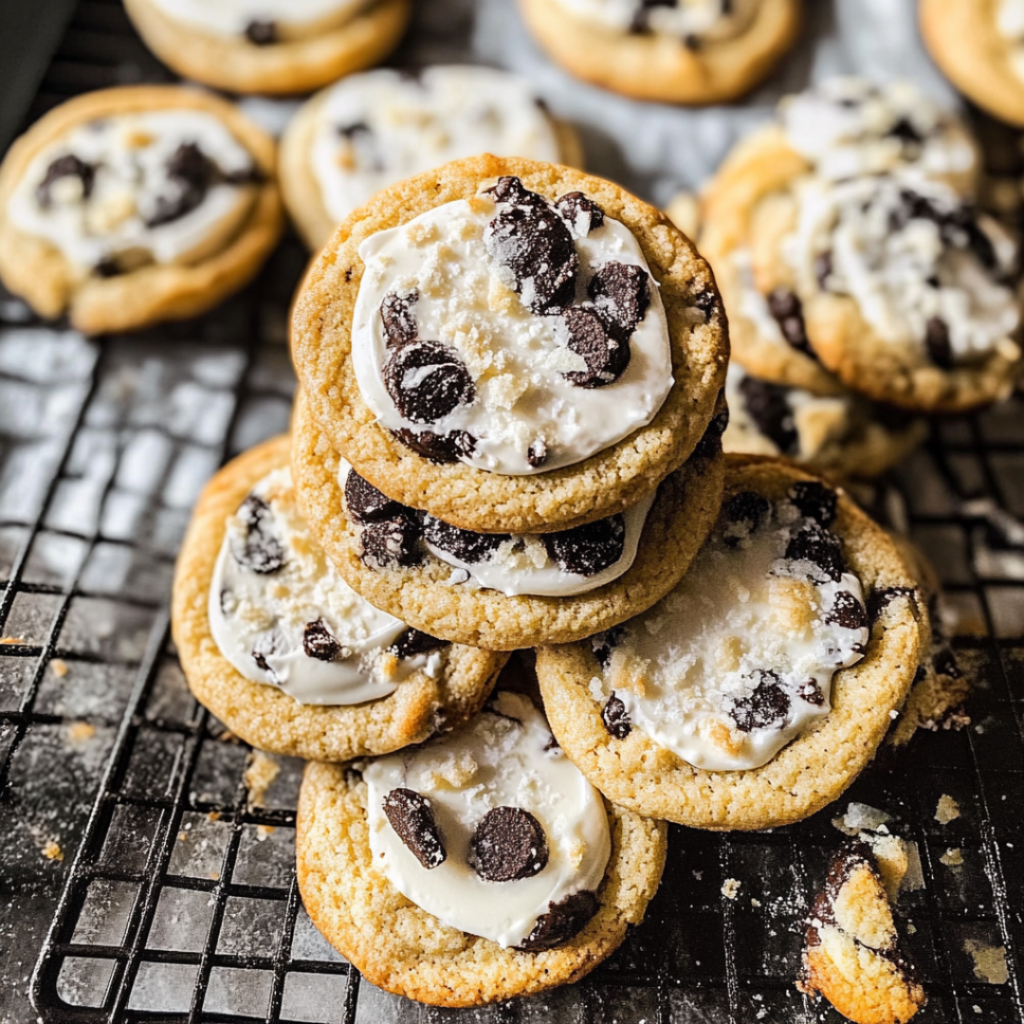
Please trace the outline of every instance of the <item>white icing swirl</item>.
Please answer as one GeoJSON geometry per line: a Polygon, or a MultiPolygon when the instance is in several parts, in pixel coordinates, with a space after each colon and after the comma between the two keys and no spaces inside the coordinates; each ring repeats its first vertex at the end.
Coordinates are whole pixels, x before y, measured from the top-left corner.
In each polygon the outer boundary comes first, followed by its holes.
{"type": "Polygon", "coordinates": [[[784,559],[790,536],[808,523],[791,503],[777,503],[770,520],[749,535],[723,517],[680,584],[651,610],[625,626],[625,635],[613,646],[603,674],[590,682],[591,695],[602,702],[613,694],[624,704],[634,727],[696,767],[711,770],[741,770],[760,767],[830,710],[829,697],[833,672],[859,661],[870,634],[867,628],[847,628],[827,620],[839,593],[846,593],[863,607],[863,592],[858,578],[847,571],[835,582],[809,562],[784,559]],[[757,709],[761,699],[754,692],[766,679],[786,695],[786,706],[763,712],[770,725],[753,724],[742,708],[757,709]]]}
{"type": "Polygon", "coordinates": [[[272,23],[281,30],[282,36],[299,37],[311,35],[318,29],[337,26],[349,20],[368,4],[368,0],[149,0],[168,17],[210,34],[225,37],[242,36],[251,23],[272,23]]]}
{"type": "Polygon", "coordinates": [[[625,225],[606,216],[602,226],[574,239],[581,264],[579,287],[584,289],[588,275],[609,261],[638,266],[648,272],[651,299],[645,315],[630,337],[631,358],[622,376],[607,386],[589,389],[573,386],[562,374],[586,370],[584,359],[569,349],[560,317],[534,314],[507,285],[507,276],[491,257],[484,242],[484,231],[497,212],[497,204],[486,194],[428,210],[401,227],[378,232],[362,243],[359,254],[366,265],[355,309],[352,338],[353,364],[363,399],[382,425],[393,430],[425,428],[402,417],[384,386],[382,368],[388,351],[379,307],[387,293],[418,291],[415,313],[420,337],[454,347],[476,383],[476,397],[428,427],[436,433],[465,430],[477,440],[473,453],[459,458],[475,468],[505,475],[529,475],[575,464],[621,440],[653,419],[674,384],[667,323],[658,288],[635,237],[625,225]],[[548,459],[540,466],[530,465],[528,450],[539,441],[546,447],[548,459]]]}
{"type": "Polygon", "coordinates": [[[284,562],[275,572],[259,573],[238,561],[235,551],[244,551],[249,532],[244,516],[229,516],[211,584],[208,611],[212,636],[223,656],[247,679],[276,686],[303,704],[349,705],[387,697],[413,672],[419,670],[436,679],[443,669],[446,647],[402,660],[386,650],[407,628],[402,621],[370,605],[344,582],[309,531],[297,508],[289,469],[278,469],[261,480],[250,492],[268,506],[265,530],[280,544],[284,562]],[[335,660],[327,661],[308,656],[303,649],[307,625],[320,621],[340,648],[335,660]],[[258,665],[253,654],[258,652],[266,667],[258,665]]]}
{"type": "Polygon", "coordinates": [[[758,0],[668,0],[657,5],[646,6],[639,0],[555,0],[559,5],[580,18],[619,32],[635,32],[646,31],[698,42],[727,39],[738,35],[750,21],[756,8],[758,0]]]}
{"type": "Polygon", "coordinates": [[[976,162],[976,153],[961,123],[906,80],[879,85],[853,77],[835,77],[822,82],[817,88],[782,99],[778,108],[789,144],[814,164],[817,175],[836,181],[860,174],[880,173],[911,165],[930,177],[968,173],[976,162]]]}
{"type": "Polygon", "coordinates": [[[819,256],[831,253],[831,271],[825,280],[826,289],[853,297],[866,320],[884,341],[924,346],[930,320],[937,318],[944,322],[955,361],[982,357],[997,349],[1013,360],[1020,352],[1012,336],[1021,325],[1018,300],[1007,281],[1016,259],[1016,244],[998,222],[981,214],[976,218],[979,236],[990,249],[996,266],[986,267],[965,227],[951,223],[965,209],[954,189],[906,170],[897,175],[861,178],[834,184],[808,179],[799,191],[799,220],[795,232],[783,241],[783,253],[797,275],[799,294],[806,296],[819,291],[819,256]],[[928,204],[932,216],[916,212],[921,202],[928,204]]]}
{"type": "Polygon", "coordinates": [[[77,125],[45,147],[33,158],[13,193],[7,210],[12,224],[21,231],[48,240],[76,267],[88,271],[112,257],[133,256],[138,262],[189,263],[204,255],[213,241],[236,227],[251,205],[252,187],[244,182],[254,169],[253,157],[216,116],[205,111],[181,109],[117,115],[77,125]],[[168,175],[168,164],[182,145],[195,144],[219,169],[198,205],[181,216],[149,226],[167,205],[177,203],[186,185],[168,175]],[[91,188],[87,189],[80,177],[70,173],[56,179],[48,189],[49,203],[45,206],[37,193],[54,161],[71,155],[92,168],[91,188]],[[236,184],[222,179],[235,175],[236,184]]]}
{"type": "Polygon", "coordinates": [[[453,160],[488,153],[503,157],[519,156],[557,164],[561,155],[553,123],[540,106],[529,83],[515,75],[495,69],[467,66],[432,66],[416,77],[387,68],[346,77],[327,90],[317,114],[309,160],[329,216],[338,223],[383,187],[453,160]]]}
{"type": "Polygon", "coordinates": [[[374,865],[400,893],[447,925],[508,947],[522,944],[551,905],[581,891],[597,891],[602,881],[611,851],[608,818],[600,795],[555,744],[545,720],[525,696],[502,691],[493,701],[498,714],[485,710],[463,729],[421,747],[376,759],[363,770],[367,791],[370,844],[374,865]],[[469,863],[470,842],[475,829],[487,812],[501,806],[521,808],[534,816],[544,830],[549,852],[547,865],[532,877],[504,882],[484,881],[469,863]],[[444,862],[428,871],[398,837],[383,810],[385,797],[396,788],[408,788],[428,799],[447,851],[444,862]]]}

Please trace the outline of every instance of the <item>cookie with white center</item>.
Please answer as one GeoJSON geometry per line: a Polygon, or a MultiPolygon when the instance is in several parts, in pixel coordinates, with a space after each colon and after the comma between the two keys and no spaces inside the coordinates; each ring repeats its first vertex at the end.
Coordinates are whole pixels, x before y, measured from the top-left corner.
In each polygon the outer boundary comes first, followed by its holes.
{"type": "Polygon", "coordinates": [[[800,27],[802,0],[520,0],[520,9],[534,37],[555,61],[579,78],[638,99],[699,105],[727,101],[743,95],[766,77],[795,41],[800,27]]]}
{"type": "Polygon", "coordinates": [[[84,94],[50,111],[13,145],[0,167],[0,274],[7,288],[24,298],[42,317],[68,315],[73,326],[90,334],[135,329],[158,321],[194,316],[211,308],[252,278],[280,236],[283,218],[274,169],[275,143],[224,100],[195,90],[166,86],[131,86],[84,94]]]}
{"type": "Polygon", "coordinates": [[[877,476],[903,460],[926,437],[927,424],[902,412],[874,404],[849,391],[830,396],[819,396],[802,388],[772,383],[745,373],[738,363],[730,364],[726,389],[730,412],[729,424],[722,441],[725,452],[789,457],[803,467],[836,479],[877,476]]]}
{"type": "Polygon", "coordinates": [[[260,445],[231,462],[210,481],[197,504],[176,568],[172,609],[173,636],[192,693],[234,733],[260,749],[331,762],[396,750],[463,722],[481,707],[508,656],[450,644],[420,632],[368,604],[344,583],[308,530],[298,510],[288,468],[289,439],[284,436],[260,445]]]}
{"type": "Polygon", "coordinates": [[[136,29],[156,56],[179,74],[214,87],[237,93],[285,94],[307,92],[379,62],[394,48],[405,30],[411,11],[411,0],[216,0],[126,0],[125,7],[136,29]]]}
{"type": "Polygon", "coordinates": [[[887,534],[872,522],[842,493],[781,460],[728,456],[725,500],[715,529],[683,579],[669,595],[638,618],[579,644],[541,648],[536,669],[551,727],[568,756],[609,799],[642,813],[705,829],[761,829],[801,820],[836,798],[871,759],[911,686],[920,657],[922,611],[913,578],[887,534]],[[875,594],[886,594],[871,621],[867,609],[875,594]]]}
{"type": "Polygon", "coordinates": [[[606,803],[559,750],[543,717],[525,696],[501,691],[478,717],[458,731],[412,750],[349,767],[309,764],[299,798],[296,841],[297,874],[304,905],[319,930],[372,984],[422,1002],[449,1007],[481,1005],[578,980],[619,946],[629,925],[639,924],[660,880],[666,852],[666,826],[606,803]]]}
{"type": "Polygon", "coordinates": [[[983,4],[972,0],[922,0],[918,9],[921,32],[929,52],[944,74],[972,101],[999,119],[1024,128],[1024,4],[1019,0],[987,0],[983,4]]]}
{"type": "Polygon", "coordinates": [[[710,270],[688,241],[661,213],[610,183],[558,165],[486,156],[459,161],[392,186],[342,224],[313,265],[295,302],[291,334],[293,357],[312,415],[332,446],[387,496],[466,530],[526,533],[562,530],[606,517],[634,504],[688,459],[712,420],[728,357],[727,325],[710,270]]]}
{"type": "Polygon", "coordinates": [[[372,603],[431,635],[500,651],[577,639],[608,628],[650,606],[672,588],[686,570],[713,523],[721,500],[724,472],[720,436],[727,415],[724,409],[695,454],[654,492],[621,513],[566,530],[540,534],[486,533],[465,530],[387,498],[335,453],[312,419],[303,393],[299,393],[294,416],[292,462],[298,498],[312,532],[349,584],[372,603]]]}
{"type": "Polygon", "coordinates": [[[280,174],[286,206],[310,248],[319,250],[329,238],[335,226],[382,188],[451,160],[486,152],[501,156],[518,156],[581,167],[583,154],[571,126],[552,117],[530,83],[506,71],[478,66],[437,65],[412,73],[387,68],[346,77],[310,99],[293,117],[281,142],[280,174]]]}
{"type": "Polygon", "coordinates": [[[825,883],[814,903],[807,931],[803,975],[798,985],[806,993],[823,995],[843,1016],[856,1024],[906,1024],[928,1001],[914,969],[900,947],[900,941],[888,895],[870,846],[856,841],[834,858],[825,883]]]}
{"type": "MultiPolygon", "coordinates": [[[[747,372],[768,382],[804,388],[820,396],[841,396],[843,387],[821,363],[807,336],[802,295],[791,281],[780,281],[752,248],[753,224],[784,218],[794,185],[808,177],[829,182],[866,175],[893,173],[906,168],[943,181],[965,196],[973,192],[979,164],[976,144],[961,121],[903,81],[881,86],[856,78],[834,78],[811,90],[785,98],[779,105],[777,120],[739,143],[725,161],[703,196],[700,245],[713,266],[728,309],[734,358],[747,372]]],[[[826,253],[816,269],[827,277],[826,253]]]]}

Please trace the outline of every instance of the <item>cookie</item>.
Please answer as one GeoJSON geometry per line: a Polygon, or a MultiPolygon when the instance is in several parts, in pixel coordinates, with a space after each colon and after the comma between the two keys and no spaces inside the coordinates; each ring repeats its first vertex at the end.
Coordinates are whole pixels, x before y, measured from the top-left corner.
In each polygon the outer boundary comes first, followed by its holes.
{"type": "Polygon", "coordinates": [[[53,318],[66,312],[73,326],[89,334],[136,329],[158,321],[195,316],[213,307],[253,278],[279,237],[283,218],[274,172],[275,143],[224,100],[191,89],[166,86],[131,86],[84,94],[50,111],[13,145],[0,167],[0,274],[7,288],[24,298],[41,316],[53,318]]]}
{"type": "Polygon", "coordinates": [[[553,60],[581,79],[638,99],[698,105],[729,101],[745,94],[766,77],[793,44],[800,28],[802,5],[798,0],[679,0],[616,2],[609,0],[520,0],[520,10],[534,37],[553,60]]]}
{"type": "Polygon", "coordinates": [[[335,226],[384,187],[452,160],[484,152],[582,166],[582,151],[573,128],[554,118],[528,82],[502,70],[475,66],[439,65],[416,71],[382,69],[349,76],[310,99],[293,117],[282,139],[279,169],[285,204],[308,246],[317,251],[328,241],[335,226]]]}
{"type": "Polygon", "coordinates": [[[730,412],[729,425],[722,439],[725,452],[786,457],[807,469],[837,479],[877,476],[902,461],[927,436],[926,422],[887,407],[874,405],[848,390],[837,396],[822,397],[800,388],[768,382],[745,373],[737,363],[729,368],[726,390],[730,412]]]}
{"type": "Polygon", "coordinates": [[[1019,127],[1024,127],[1024,18],[1019,0],[921,0],[918,10],[921,33],[929,52],[943,73],[972,101],[998,118],[1019,127]]]}
{"type": "Polygon", "coordinates": [[[739,143],[723,164],[702,197],[700,247],[712,264],[730,315],[733,358],[750,374],[770,382],[803,388],[821,396],[840,396],[844,388],[822,364],[807,337],[801,302],[793,288],[763,281],[752,247],[752,221],[778,221],[786,218],[794,185],[809,176],[828,181],[911,168],[944,181],[966,196],[974,189],[979,163],[977,148],[964,125],[905,82],[881,87],[852,77],[826,80],[817,89],[785,98],[780,104],[777,120],[739,143]]]}
{"type": "Polygon", "coordinates": [[[412,10],[410,0],[248,0],[228,5],[197,0],[126,0],[125,8],[139,34],[157,57],[179,74],[217,88],[238,93],[286,94],[307,92],[379,62],[396,46],[406,27],[412,10]]]}
{"type": "Polygon", "coordinates": [[[288,468],[289,438],[280,437],[252,449],[230,463],[209,482],[197,505],[177,563],[172,606],[173,636],[192,693],[235,734],[256,747],[276,753],[332,761],[399,749],[466,720],[481,707],[507,656],[448,644],[413,629],[364,602],[339,579],[298,514],[288,468]]]}
{"type": "Polygon", "coordinates": [[[342,462],[312,418],[301,392],[294,411],[292,463],[299,501],[311,529],[348,583],[376,606],[433,635],[494,650],[507,650],[580,638],[612,626],[651,605],[672,588],[685,571],[713,523],[721,500],[724,469],[719,440],[714,432],[696,454],[643,502],[611,517],[565,531],[516,536],[466,531],[390,500],[342,462]]]}
{"type": "Polygon", "coordinates": [[[727,322],[709,269],[688,240],[658,211],[611,184],[570,169],[525,160],[484,156],[454,163],[391,186],[341,226],[310,270],[294,305],[292,355],[312,413],[334,448],[385,495],[467,530],[529,533],[566,529],[619,512],[652,490],[688,458],[712,419],[728,356],[727,322]]]}
{"type": "Polygon", "coordinates": [[[887,892],[869,845],[854,841],[834,859],[824,886],[815,901],[807,931],[804,958],[804,975],[798,986],[805,992],[824,996],[842,1015],[856,1024],[905,1024],[927,1003],[926,995],[908,959],[902,951],[887,892]]]}
{"type": "Polygon", "coordinates": [[[725,500],[715,530],[675,591],[640,617],[583,643],[539,649],[536,670],[551,727],[567,755],[609,799],[647,815],[710,829],[762,829],[799,821],[834,800],[869,762],[910,689],[920,656],[922,611],[911,575],[890,539],[844,495],[782,460],[728,456],[725,500]]]}
{"type": "Polygon", "coordinates": [[[666,826],[605,803],[560,752],[542,717],[525,697],[500,692],[492,705],[462,731],[403,756],[384,758],[353,767],[309,764],[300,793],[296,834],[297,876],[304,905],[319,930],[373,985],[439,1007],[473,1006],[542,991],[583,977],[621,944],[629,925],[638,925],[660,880],[666,852],[666,826]],[[532,787],[519,785],[526,774],[541,784],[532,787]]]}

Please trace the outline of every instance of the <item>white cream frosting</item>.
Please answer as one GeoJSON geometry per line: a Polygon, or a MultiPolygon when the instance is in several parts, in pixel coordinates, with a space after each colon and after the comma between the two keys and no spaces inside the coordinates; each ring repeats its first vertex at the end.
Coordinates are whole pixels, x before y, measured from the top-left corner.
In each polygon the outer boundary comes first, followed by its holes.
{"type": "Polygon", "coordinates": [[[216,116],[201,110],[171,110],[115,115],[75,126],[45,147],[32,160],[12,194],[7,210],[12,224],[21,231],[50,241],[75,267],[90,270],[109,256],[140,252],[159,264],[187,262],[226,224],[246,211],[243,193],[251,192],[251,186],[214,180],[199,205],[179,218],[147,227],[163,202],[176,200],[182,186],[168,177],[167,164],[182,144],[194,143],[227,175],[247,175],[255,166],[251,154],[216,116]],[[53,182],[50,205],[42,206],[36,193],[53,161],[70,154],[95,168],[91,194],[86,198],[80,178],[68,175],[53,182]]]}
{"type": "Polygon", "coordinates": [[[374,864],[400,893],[448,926],[492,940],[503,947],[522,945],[551,904],[582,891],[599,889],[611,852],[608,818],[600,795],[556,745],[543,717],[525,696],[501,691],[493,703],[500,715],[487,710],[456,732],[417,748],[376,759],[365,767],[371,852],[374,864]],[[549,852],[547,865],[532,877],[504,882],[484,881],[469,863],[470,842],[475,829],[487,812],[501,806],[521,808],[534,816],[544,830],[549,852]],[[396,834],[382,808],[387,794],[397,788],[410,789],[429,800],[448,857],[438,866],[427,870],[396,834]]]}
{"type": "Polygon", "coordinates": [[[431,66],[416,76],[385,68],[348,76],[327,90],[317,113],[310,153],[310,164],[328,214],[338,223],[378,191],[395,182],[456,159],[488,153],[503,157],[519,156],[557,164],[562,157],[552,120],[544,113],[530,84],[517,76],[496,69],[468,66],[431,66]]]}
{"type": "Polygon", "coordinates": [[[325,23],[340,24],[350,19],[361,9],[367,6],[368,0],[148,0],[170,18],[217,36],[239,36],[244,34],[247,26],[254,22],[271,22],[283,28],[290,29],[290,35],[303,35],[325,23]]]}
{"type": "Polygon", "coordinates": [[[813,163],[817,175],[834,181],[858,175],[888,172],[900,167],[913,166],[929,177],[968,173],[976,162],[976,153],[961,123],[908,81],[896,81],[881,85],[851,76],[827,79],[817,88],[784,98],[779,105],[779,113],[790,145],[813,163]]]}
{"type": "Polygon", "coordinates": [[[259,573],[240,563],[234,552],[243,550],[249,533],[244,516],[229,516],[211,584],[208,611],[212,636],[223,656],[247,679],[276,686],[303,704],[350,705],[389,696],[415,670],[437,679],[444,667],[446,647],[402,660],[386,650],[406,629],[404,622],[373,607],[344,582],[309,531],[297,508],[289,470],[279,468],[260,481],[250,492],[269,506],[267,529],[280,545],[284,563],[274,572],[259,573]],[[340,647],[336,660],[325,661],[306,655],[303,642],[307,624],[321,621],[340,647]],[[266,664],[266,670],[254,661],[253,651],[258,651],[266,664]]]}
{"type": "Polygon", "coordinates": [[[354,368],[363,399],[382,425],[393,430],[425,428],[402,417],[385,388],[382,372],[387,346],[379,309],[386,293],[419,290],[415,310],[420,336],[456,348],[476,384],[476,400],[461,406],[428,428],[440,434],[462,429],[478,440],[474,451],[460,460],[476,468],[505,475],[527,475],[575,464],[619,441],[652,420],[672,388],[673,380],[667,321],[657,286],[635,237],[625,225],[606,216],[603,225],[574,240],[581,264],[579,287],[584,288],[590,272],[611,261],[642,267],[649,275],[651,303],[630,338],[630,363],[616,382],[592,390],[572,385],[562,374],[587,369],[583,358],[568,349],[559,316],[534,314],[507,285],[502,270],[490,257],[484,241],[484,231],[499,209],[486,193],[469,200],[458,200],[425,212],[401,227],[378,232],[362,243],[359,252],[366,266],[354,313],[352,343],[354,368]],[[545,444],[549,459],[540,467],[531,466],[526,453],[538,440],[545,444]]]}
{"type": "Polygon", "coordinates": [[[662,35],[674,36],[683,39],[714,40],[730,38],[738,34],[749,22],[759,0],[677,0],[645,8],[640,0],[555,0],[559,5],[581,18],[619,32],[628,32],[643,29],[662,35]]]}
{"type": "Polygon", "coordinates": [[[1011,44],[1010,63],[1013,70],[1018,77],[1024,80],[1024,0],[1000,0],[996,12],[996,28],[1000,35],[1011,44]]]}
{"type": "Polygon", "coordinates": [[[772,519],[748,536],[737,533],[723,517],[681,583],[666,598],[625,627],[625,634],[613,648],[602,675],[590,681],[591,696],[604,703],[613,693],[625,706],[633,726],[698,768],[713,770],[744,770],[762,766],[830,710],[829,697],[833,672],[858,662],[870,635],[867,628],[848,629],[825,620],[839,592],[846,592],[863,605],[862,585],[849,571],[833,582],[808,562],[783,559],[791,533],[805,521],[792,503],[776,503],[772,519]],[[749,699],[764,672],[772,672],[789,703],[773,727],[755,726],[744,732],[732,712],[737,702],[749,699]],[[799,696],[812,679],[821,698],[817,704],[799,696]]]}
{"type": "Polygon", "coordinates": [[[833,184],[809,178],[798,193],[799,217],[796,231],[783,241],[783,253],[797,275],[799,293],[806,296],[819,290],[817,257],[831,252],[831,272],[826,281],[828,290],[852,296],[867,321],[885,342],[924,344],[930,318],[940,318],[947,327],[954,360],[978,359],[997,349],[1015,359],[1018,349],[1011,337],[1020,326],[1020,308],[1012,287],[996,275],[1008,276],[1016,258],[1016,246],[1006,231],[991,218],[979,214],[978,226],[991,243],[998,267],[993,271],[985,267],[963,238],[958,246],[944,240],[934,220],[915,215],[899,227],[893,220],[905,216],[907,192],[925,200],[942,215],[954,214],[962,204],[954,189],[906,170],[894,176],[869,177],[833,184]]]}

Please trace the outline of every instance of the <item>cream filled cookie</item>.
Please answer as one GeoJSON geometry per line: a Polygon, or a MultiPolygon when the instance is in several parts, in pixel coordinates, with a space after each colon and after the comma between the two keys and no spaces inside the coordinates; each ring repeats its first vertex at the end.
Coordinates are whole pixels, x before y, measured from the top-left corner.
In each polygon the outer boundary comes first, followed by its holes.
{"type": "Polygon", "coordinates": [[[503,70],[475,66],[439,65],[413,72],[383,69],[347,77],[314,97],[294,116],[282,140],[280,166],[283,193],[289,210],[309,247],[319,250],[328,239],[334,227],[382,188],[402,179],[456,159],[486,152],[501,156],[515,156],[579,166],[583,157],[574,132],[566,123],[554,120],[529,83],[503,70]]]}
{"type": "Polygon", "coordinates": [[[891,540],[841,493],[780,461],[730,456],[726,498],[715,529],[680,584],[666,597],[637,619],[574,646],[541,648],[536,669],[551,725],[567,754],[606,796],[641,813],[707,828],[766,828],[802,819],[836,797],[869,761],[910,688],[918,662],[923,612],[916,603],[913,582],[891,540]],[[866,607],[877,592],[892,598],[872,603],[873,622],[866,607]]]}
{"type": "Polygon", "coordinates": [[[608,805],[559,749],[543,717],[525,696],[501,692],[479,716],[457,732],[409,751],[344,768],[324,765],[309,765],[300,796],[296,841],[299,884],[305,906],[321,931],[371,982],[387,990],[438,1006],[471,1006],[535,992],[581,977],[612,952],[623,939],[627,924],[638,924],[658,884],[665,858],[665,826],[608,805]]]}
{"type": "Polygon", "coordinates": [[[799,297],[763,280],[762,263],[752,251],[752,221],[783,217],[793,183],[809,177],[828,182],[913,168],[922,175],[944,181],[966,196],[973,191],[978,169],[977,148],[962,122],[903,81],[880,86],[856,78],[837,78],[781,101],[776,122],[758,131],[735,147],[703,196],[701,247],[712,263],[729,310],[734,359],[753,375],[771,382],[804,388],[818,395],[841,395],[843,390],[834,376],[822,367],[808,341],[799,297]]]}
{"type": "Polygon", "coordinates": [[[420,632],[369,604],[346,585],[308,530],[297,506],[288,466],[289,439],[282,437],[253,449],[224,468],[207,487],[198,504],[180,556],[175,580],[172,624],[181,662],[194,695],[235,733],[263,750],[333,761],[397,749],[461,722],[481,706],[506,658],[502,655],[455,646],[420,632]]]}
{"type": "Polygon", "coordinates": [[[533,35],[555,61],[580,78],[639,99],[695,104],[708,104],[738,98],[762,80],[795,41],[802,13],[800,0],[549,0],[520,0],[520,8],[533,35]]]}
{"type": "Polygon", "coordinates": [[[126,0],[124,7],[149,48],[172,69],[187,77],[232,92],[277,94],[306,92],[377,63],[390,52],[403,34],[412,8],[408,0],[219,0],[126,0]]]}
{"type": "Polygon", "coordinates": [[[911,418],[903,412],[874,404],[849,391],[837,395],[819,396],[805,389],[772,383],[745,373],[738,363],[729,368],[726,390],[731,417],[722,441],[725,452],[787,457],[810,470],[835,478],[876,476],[902,461],[924,438],[928,429],[923,420],[911,418]]]}
{"type": "Polygon", "coordinates": [[[209,309],[252,277],[280,235],[282,216],[274,172],[274,143],[226,102],[188,89],[141,85],[86,94],[51,111],[14,144],[0,168],[0,274],[11,291],[23,296],[42,316],[55,317],[66,311],[73,325],[89,333],[137,328],[158,320],[191,316],[209,309]]]}
{"type": "Polygon", "coordinates": [[[293,463],[298,496],[310,527],[345,579],[372,603],[432,635],[500,651],[584,637],[638,613],[665,594],[682,576],[712,524],[721,498],[723,467],[720,442],[724,413],[692,458],[653,493],[621,513],[563,531],[529,534],[468,531],[389,499],[330,449],[300,394],[295,413],[293,463]]]}
{"type": "Polygon", "coordinates": [[[711,275],[688,241],[659,213],[608,183],[559,166],[487,157],[456,162],[389,188],[341,226],[308,275],[293,312],[292,353],[312,414],[332,445],[362,476],[390,497],[468,530],[519,532],[556,531],[609,515],[637,502],[686,459],[710,423],[728,353],[725,321],[711,275]]]}
{"type": "Polygon", "coordinates": [[[973,101],[998,118],[1018,126],[1024,126],[1024,4],[1019,0],[920,0],[919,17],[922,34],[931,56],[956,87],[973,101]]]}

